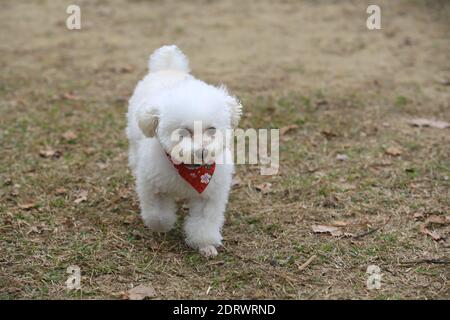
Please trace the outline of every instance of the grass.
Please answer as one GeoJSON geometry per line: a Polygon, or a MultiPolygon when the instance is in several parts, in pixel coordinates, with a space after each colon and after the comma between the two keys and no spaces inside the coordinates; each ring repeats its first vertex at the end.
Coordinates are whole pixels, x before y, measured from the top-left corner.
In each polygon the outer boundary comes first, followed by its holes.
{"type": "MultiPolygon", "coordinates": [[[[0,136],[1,146],[0,179],[0,299],[84,299],[117,298],[133,285],[152,284],[160,298],[351,299],[448,299],[448,264],[422,263],[422,259],[445,259],[448,255],[449,225],[431,226],[447,239],[436,241],[420,232],[419,226],[428,215],[449,215],[449,130],[409,127],[404,121],[414,116],[449,120],[450,87],[429,79],[448,65],[446,33],[448,4],[437,10],[416,2],[399,22],[421,31],[414,32],[386,24],[383,28],[396,36],[370,33],[356,26],[362,15],[354,5],[291,3],[277,5],[261,1],[259,18],[244,19],[241,13],[252,14],[246,6],[234,11],[237,2],[208,3],[203,9],[224,12],[219,20],[204,15],[189,20],[201,2],[181,6],[176,26],[164,29],[166,11],[174,12],[172,3],[118,1],[111,11],[101,11],[101,2],[82,3],[87,26],[79,32],[68,32],[63,26],[65,7],[49,1],[31,2],[32,10],[8,0],[0,18],[6,38],[0,48],[0,136]],[[162,42],[178,42],[191,56],[195,75],[212,83],[224,82],[242,99],[245,109],[241,128],[278,128],[294,124],[299,127],[285,134],[280,149],[280,175],[261,177],[257,166],[238,166],[237,174],[244,183],[232,189],[224,231],[224,246],[215,260],[207,260],[184,245],[181,225],[186,209],[181,209],[176,229],[165,235],[151,235],[141,222],[133,178],[127,168],[127,142],[124,135],[126,100],[145,71],[147,54],[162,42]],[[278,20],[284,35],[266,37],[262,31],[254,48],[246,45],[249,36],[234,22],[237,18],[246,28],[269,31],[277,27],[270,23],[278,20]],[[347,58],[334,50],[320,50],[337,37],[347,44],[356,36],[362,47],[347,58]],[[81,267],[83,289],[69,292],[65,287],[68,265],[81,267]],[[380,266],[383,276],[381,290],[368,291],[366,269],[371,263],[380,266]],[[344,222],[343,231],[354,235],[337,237],[312,232],[312,225],[331,225],[344,222]],[[278,47],[291,43],[294,36],[298,41],[298,51],[289,51],[280,61],[278,47]],[[410,52],[401,45],[403,37],[414,33],[416,48],[410,52]],[[337,15],[311,21],[306,18],[320,13],[324,7],[337,15]],[[39,154],[42,149],[60,150],[62,156],[45,158],[39,154]],[[257,191],[255,185],[272,182],[272,189],[267,195],[257,191]],[[402,154],[394,158],[384,151],[391,146],[399,147],[402,154]],[[298,21],[304,21],[305,35],[290,30],[298,21]],[[303,271],[298,268],[314,254],[316,258],[303,271]],[[376,67],[381,55],[389,71],[376,67]],[[86,201],[77,202],[81,191],[87,191],[86,201]],[[337,154],[347,154],[348,160],[337,161],[337,154]],[[424,15],[439,15],[430,24],[424,15]],[[33,31],[25,21],[40,23],[33,31]],[[355,61],[365,61],[357,71],[355,61]],[[226,28],[228,37],[218,37],[226,28]],[[71,130],[76,136],[63,138],[71,130]],[[16,19],[27,12],[28,19],[16,19]],[[423,55],[434,57],[430,63],[423,55]],[[407,67],[416,58],[414,68],[407,67]]],[[[388,5],[393,15],[401,9],[401,3],[388,5]]]]}

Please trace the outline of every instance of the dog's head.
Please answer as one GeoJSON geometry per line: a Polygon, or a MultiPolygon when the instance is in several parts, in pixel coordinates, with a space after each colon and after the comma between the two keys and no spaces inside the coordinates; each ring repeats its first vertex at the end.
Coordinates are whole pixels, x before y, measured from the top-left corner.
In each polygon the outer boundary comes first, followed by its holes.
{"type": "Polygon", "coordinates": [[[166,153],[170,154],[177,162],[196,164],[214,162],[222,153],[227,146],[225,141],[230,141],[230,130],[238,125],[242,112],[242,107],[238,100],[229,94],[225,87],[217,88],[199,81],[189,81],[181,83],[171,90],[167,90],[153,97],[138,113],[138,124],[143,133],[148,137],[157,137],[166,153]]]}

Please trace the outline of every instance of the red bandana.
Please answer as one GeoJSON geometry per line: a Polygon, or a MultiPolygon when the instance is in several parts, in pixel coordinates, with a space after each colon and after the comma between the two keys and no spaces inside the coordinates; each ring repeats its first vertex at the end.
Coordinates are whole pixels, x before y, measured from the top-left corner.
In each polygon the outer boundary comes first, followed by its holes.
{"type": "Polygon", "coordinates": [[[191,185],[198,193],[202,193],[207,187],[214,172],[216,167],[215,163],[211,164],[199,165],[191,165],[182,163],[178,164],[174,163],[170,155],[167,155],[169,159],[181,177],[191,185]]]}

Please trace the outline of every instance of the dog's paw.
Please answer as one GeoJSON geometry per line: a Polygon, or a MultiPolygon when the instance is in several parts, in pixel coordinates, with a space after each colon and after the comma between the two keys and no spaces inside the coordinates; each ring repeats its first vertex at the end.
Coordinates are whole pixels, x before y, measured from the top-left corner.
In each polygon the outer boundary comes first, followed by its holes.
{"type": "Polygon", "coordinates": [[[208,258],[212,258],[218,255],[217,249],[212,245],[207,245],[209,246],[200,247],[199,250],[200,254],[208,258]]]}

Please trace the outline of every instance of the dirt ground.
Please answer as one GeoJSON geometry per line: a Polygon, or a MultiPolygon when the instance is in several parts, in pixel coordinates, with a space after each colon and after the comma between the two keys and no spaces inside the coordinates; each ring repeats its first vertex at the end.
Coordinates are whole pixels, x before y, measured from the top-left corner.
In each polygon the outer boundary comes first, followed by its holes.
{"type": "Polygon", "coordinates": [[[381,30],[370,31],[366,27],[368,1],[128,1],[3,1],[0,13],[0,299],[79,299],[119,298],[130,288],[141,284],[155,288],[157,299],[181,298],[204,299],[449,299],[450,228],[449,223],[450,129],[412,127],[406,122],[417,117],[450,121],[450,1],[369,1],[381,5],[381,30]],[[124,133],[127,101],[137,81],[146,73],[148,55],[160,45],[175,43],[189,56],[194,75],[213,84],[224,83],[242,100],[245,110],[241,128],[287,128],[280,149],[280,175],[260,176],[258,167],[238,166],[237,175],[241,181],[233,187],[224,228],[224,245],[217,258],[209,261],[184,245],[180,219],[176,229],[165,235],[151,235],[141,221],[132,177],[127,167],[127,143],[124,133]],[[67,5],[74,3],[81,6],[82,30],[69,31],[65,25],[67,5]],[[67,266],[78,265],[82,272],[81,290],[66,290],[67,266]],[[367,290],[368,265],[380,266],[382,277],[380,290],[367,290]],[[334,227],[336,232],[314,232],[316,225],[334,227]],[[270,183],[262,192],[258,185],[270,183]]]}

